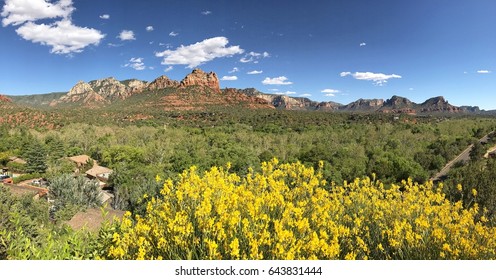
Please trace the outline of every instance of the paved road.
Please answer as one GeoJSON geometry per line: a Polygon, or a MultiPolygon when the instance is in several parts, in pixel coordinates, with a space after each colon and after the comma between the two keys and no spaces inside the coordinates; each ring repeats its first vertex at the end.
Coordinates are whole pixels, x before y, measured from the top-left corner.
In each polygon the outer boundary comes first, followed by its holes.
{"type": "MultiPolygon", "coordinates": [[[[446,164],[436,175],[431,178],[430,179],[430,180],[435,181],[439,181],[443,179],[449,172],[452,167],[457,163],[462,162],[468,162],[470,159],[470,151],[472,150],[473,144],[471,144],[455,158],[446,164]]],[[[480,139],[479,138],[479,142],[484,144],[488,142],[490,135],[495,132],[493,131],[486,135],[480,139]]]]}

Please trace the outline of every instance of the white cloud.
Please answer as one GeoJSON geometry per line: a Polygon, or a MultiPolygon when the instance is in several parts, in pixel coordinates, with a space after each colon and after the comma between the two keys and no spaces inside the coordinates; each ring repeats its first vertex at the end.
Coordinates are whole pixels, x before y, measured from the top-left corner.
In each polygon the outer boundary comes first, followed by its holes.
{"type": "Polygon", "coordinates": [[[334,97],[335,95],[336,94],[340,92],[339,90],[331,89],[325,89],[321,91],[321,93],[325,93],[325,97],[326,96],[334,97]]]}
{"type": "Polygon", "coordinates": [[[143,58],[131,58],[128,63],[123,66],[132,68],[136,70],[142,70],[146,69],[146,67],[143,61],[143,58]]]}
{"type": "Polygon", "coordinates": [[[2,22],[3,26],[7,26],[11,24],[15,26],[26,22],[30,22],[42,19],[46,19],[61,18],[68,19],[74,10],[72,0],[61,0],[56,3],[51,3],[47,1],[43,0],[6,0],[0,15],[3,17],[2,22]]]}
{"type": "Polygon", "coordinates": [[[305,94],[301,94],[300,97],[311,97],[312,95],[307,93],[305,94]]]}
{"type": "Polygon", "coordinates": [[[260,74],[264,72],[261,70],[259,71],[255,70],[253,71],[247,72],[247,74],[252,75],[260,74]]]}
{"type": "Polygon", "coordinates": [[[107,43],[109,44],[106,44],[110,47],[121,47],[124,45],[122,44],[121,44],[107,43]]]}
{"type": "Polygon", "coordinates": [[[147,26],[146,29],[147,33],[148,32],[154,31],[154,27],[152,26],[147,26]]]}
{"type": "Polygon", "coordinates": [[[110,15],[108,14],[105,14],[98,16],[102,19],[106,19],[104,20],[110,19],[110,15]]]}
{"type": "Polygon", "coordinates": [[[163,43],[159,43],[159,46],[164,46],[168,49],[170,49],[174,46],[172,44],[168,43],[167,44],[163,43]]]}
{"type": "Polygon", "coordinates": [[[156,53],[156,57],[163,57],[162,65],[187,65],[188,68],[193,68],[199,65],[203,64],[216,58],[226,57],[230,57],[236,54],[241,54],[245,51],[238,46],[225,47],[228,43],[228,39],[224,37],[214,37],[191,45],[185,46],[182,45],[174,50],[165,50],[165,51],[156,53]]]}
{"type": "Polygon", "coordinates": [[[44,45],[52,46],[51,53],[62,54],[79,53],[86,47],[90,45],[98,45],[101,40],[106,36],[99,31],[94,29],[83,27],[74,26],[69,20],[62,20],[51,24],[36,24],[32,22],[29,22],[23,25],[16,30],[17,34],[27,40],[44,45]]]}
{"type": "Polygon", "coordinates": [[[226,81],[233,81],[238,80],[238,77],[236,76],[223,76],[221,79],[221,80],[226,81]]]}
{"type": "Polygon", "coordinates": [[[44,45],[51,46],[51,53],[62,54],[69,54],[82,52],[84,48],[90,45],[98,45],[105,35],[98,30],[90,28],[75,26],[71,20],[71,14],[75,10],[72,0],[60,0],[57,2],[42,0],[6,0],[1,13],[3,26],[14,25],[14,26],[21,25],[15,32],[24,39],[30,41],[44,45]],[[61,18],[60,20],[50,23],[36,24],[37,20],[55,19],[56,18],[61,18]]]}
{"type": "Polygon", "coordinates": [[[368,45],[364,42],[362,42],[361,44],[360,42],[360,47],[362,47],[368,45]]]}
{"type": "Polygon", "coordinates": [[[245,63],[247,63],[253,61],[253,59],[251,58],[249,59],[244,57],[240,59],[240,62],[245,63]]]}
{"type": "Polygon", "coordinates": [[[231,73],[239,72],[239,68],[235,67],[230,71],[228,72],[231,73]]]}
{"type": "Polygon", "coordinates": [[[261,82],[265,85],[289,85],[293,83],[289,81],[288,82],[288,78],[284,76],[279,76],[281,77],[271,78],[267,77],[261,82]]]}
{"type": "Polygon", "coordinates": [[[393,78],[402,78],[400,75],[392,74],[389,75],[381,73],[363,72],[357,72],[353,73],[349,72],[344,72],[340,73],[341,78],[342,77],[351,76],[356,79],[358,80],[362,80],[373,81],[375,85],[381,86],[388,82],[386,81],[393,78]]]}
{"type": "Polygon", "coordinates": [[[477,73],[482,74],[488,74],[492,72],[488,70],[487,70],[478,70],[477,73]]]}
{"type": "Polygon", "coordinates": [[[200,13],[204,15],[208,15],[212,14],[212,12],[208,10],[204,11],[203,11],[200,13]]]}
{"type": "Polygon", "coordinates": [[[258,63],[259,59],[262,58],[266,58],[270,57],[270,54],[267,52],[260,53],[254,52],[253,51],[248,53],[245,56],[240,59],[240,62],[245,63],[253,62],[254,63],[258,63]]]}
{"type": "Polygon", "coordinates": [[[172,31],[169,33],[169,36],[174,37],[179,35],[179,33],[172,31]]]}
{"type": "Polygon", "coordinates": [[[133,31],[129,30],[124,30],[119,34],[118,38],[122,40],[122,41],[131,40],[136,40],[135,36],[133,31]]]}
{"type": "Polygon", "coordinates": [[[173,66],[170,66],[168,67],[163,71],[168,72],[173,70],[173,66]]]}

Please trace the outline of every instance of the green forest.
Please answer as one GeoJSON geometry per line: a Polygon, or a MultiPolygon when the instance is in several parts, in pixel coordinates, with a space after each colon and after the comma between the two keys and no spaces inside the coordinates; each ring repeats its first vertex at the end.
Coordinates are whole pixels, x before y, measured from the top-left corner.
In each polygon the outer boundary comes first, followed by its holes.
{"type": "MultiPolygon", "coordinates": [[[[213,109],[199,112],[168,112],[149,118],[128,118],[132,113],[115,112],[91,114],[76,110],[63,117],[48,113],[40,121],[48,121],[56,125],[3,124],[0,128],[0,163],[8,174],[20,174],[12,183],[37,178],[46,179],[49,192],[47,197],[36,199],[29,195],[14,195],[7,184],[0,186],[0,259],[460,259],[495,259],[496,159],[484,156],[496,143],[493,137],[481,144],[478,140],[496,130],[496,121],[493,117],[452,115],[419,116],[373,113],[341,113],[268,110],[239,110],[213,109]],[[101,204],[99,183],[74,174],[74,164],[67,158],[86,155],[101,166],[112,170],[105,187],[114,197],[108,202],[101,204]],[[97,208],[104,214],[110,209],[124,211],[123,219],[105,223],[96,231],[72,228],[66,223],[77,213],[97,208]],[[455,164],[443,181],[432,182],[430,178],[472,144],[469,161],[455,164]],[[399,222],[379,224],[371,219],[380,212],[382,219],[399,222]],[[256,208],[245,213],[246,200],[252,200],[256,208]],[[463,242],[477,242],[472,251],[466,251],[463,242]],[[237,216],[227,216],[221,206],[233,209],[237,216]],[[415,208],[416,214],[400,213],[404,207],[415,208]],[[240,202],[233,206],[222,199],[227,196],[240,202]],[[377,202],[376,208],[367,204],[367,197],[377,202]],[[180,236],[192,242],[184,244],[177,240],[180,236]],[[396,230],[407,238],[399,240],[396,230]],[[405,205],[412,195],[418,198],[405,205]],[[21,164],[11,159],[22,158],[21,164]]],[[[82,175],[93,166],[94,162],[86,162],[79,170],[82,175]]]]}

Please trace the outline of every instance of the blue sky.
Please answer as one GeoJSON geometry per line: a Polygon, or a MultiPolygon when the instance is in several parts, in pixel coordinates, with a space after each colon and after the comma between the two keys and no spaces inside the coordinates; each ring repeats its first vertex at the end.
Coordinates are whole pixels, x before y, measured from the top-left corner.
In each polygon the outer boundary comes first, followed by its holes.
{"type": "Polygon", "coordinates": [[[216,72],[221,80],[221,87],[247,88],[252,87],[268,93],[281,93],[293,96],[305,96],[318,101],[333,101],[345,104],[360,98],[389,98],[393,95],[404,96],[416,102],[422,102],[431,97],[442,95],[452,104],[479,106],[483,109],[496,109],[496,1],[492,0],[349,0],[265,1],[193,0],[170,1],[164,0],[62,0],[58,1],[38,0],[6,0],[1,2],[0,53],[0,93],[12,95],[67,91],[80,80],[88,81],[112,76],[120,80],[134,78],[151,81],[162,74],[179,81],[195,67],[216,72]]]}

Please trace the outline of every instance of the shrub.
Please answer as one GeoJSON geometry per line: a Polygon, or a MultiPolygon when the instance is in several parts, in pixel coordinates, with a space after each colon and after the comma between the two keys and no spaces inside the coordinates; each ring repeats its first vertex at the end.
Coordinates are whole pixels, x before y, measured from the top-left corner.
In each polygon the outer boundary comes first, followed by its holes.
{"type": "Polygon", "coordinates": [[[178,182],[165,181],[159,198],[142,197],[148,202],[144,216],[126,214],[115,230],[106,235],[111,237],[105,258],[120,259],[352,259],[491,259],[496,257],[496,233],[484,217],[476,221],[475,216],[480,213],[477,206],[465,210],[461,203],[451,203],[442,192],[442,185],[436,186],[429,182],[422,185],[414,183],[409,179],[386,187],[374,178],[357,179],[350,183],[345,181],[342,185],[328,184],[323,178],[320,169],[316,171],[299,163],[279,164],[276,159],[262,164],[262,173],[256,173],[252,170],[243,178],[225,168],[214,167],[201,175],[194,166],[182,173],[178,182]]]}

